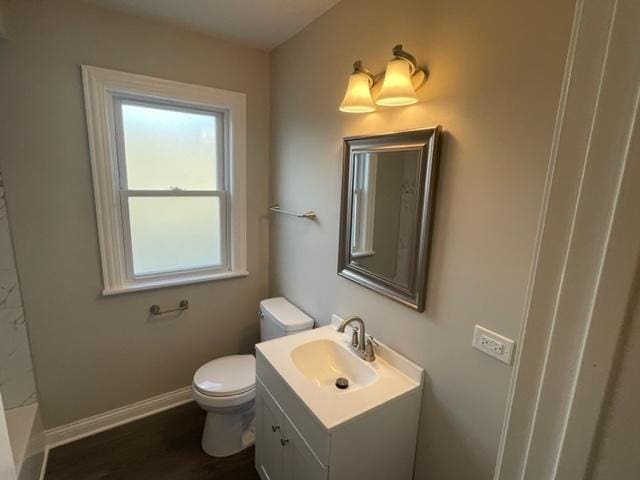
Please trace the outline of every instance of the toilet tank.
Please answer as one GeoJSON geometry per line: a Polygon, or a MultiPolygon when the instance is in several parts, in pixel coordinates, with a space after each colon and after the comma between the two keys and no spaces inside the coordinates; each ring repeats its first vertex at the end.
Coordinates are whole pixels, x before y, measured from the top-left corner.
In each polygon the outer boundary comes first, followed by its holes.
{"type": "Polygon", "coordinates": [[[283,297],[276,297],[260,301],[260,319],[261,341],[266,341],[275,338],[293,334],[306,330],[312,329],[314,325],[313,319],[283,297]]]}

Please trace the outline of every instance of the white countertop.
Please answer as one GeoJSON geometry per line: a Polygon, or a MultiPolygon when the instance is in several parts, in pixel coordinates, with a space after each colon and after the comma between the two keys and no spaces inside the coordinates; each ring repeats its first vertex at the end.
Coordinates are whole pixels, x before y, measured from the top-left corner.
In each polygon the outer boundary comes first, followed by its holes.
{"type": "MultiPolygon", "coordinates": [[[[349,348],[350,335],[349,330],[344,334],[338,333],[334,325],[330,325],[257,344],[256,348],[258,352],[281,376],[324,427],[328,430],[384,404],[392,399],[422,388],[424,370],[404,357],[382,344],[376,349],[376,360],[372,362],[365,362],[357,357],[349,348]],[[324,388],[305,376],[294,363],[291,357],[291,353],[296,347],[315,340],[333,340],[378,374],[374,382],[356,389],[339,390],[335,388],[324,388]]],[[[340,322],[340,318],[334,315],[333,322],[340,322]]]]}

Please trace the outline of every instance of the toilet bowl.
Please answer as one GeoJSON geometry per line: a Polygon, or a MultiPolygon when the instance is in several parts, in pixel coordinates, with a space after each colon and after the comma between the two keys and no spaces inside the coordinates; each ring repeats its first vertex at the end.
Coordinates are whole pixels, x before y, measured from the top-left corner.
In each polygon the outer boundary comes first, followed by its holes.
{"type": "MultiPolygon", "coordinates": [[[[255,357],[251,355],[232,355],[213,360],[200,367],[193,376],[192,393],[194,399],[207,413],[202,439],[202,448],[208,454],[215,457],[224,457],[232,455],[252,445],[255,439],[255,357]]],[[[296,333],[313,328],[314,321],[282,296],[260,301],[260,328],[262,341],[296,333]]]]}
{"type": "Polygon", "coordinates": [[[255,402],[255,358],[251,355],[233,355],[214,360],[200,367],[194,376],[192,387],[194,399],[207,413],[202,440],[202,448],[207,454],[217,457],[224,457],[232,455],[253,444],[255,437],[255,431],[253,422],[255,402]]]}

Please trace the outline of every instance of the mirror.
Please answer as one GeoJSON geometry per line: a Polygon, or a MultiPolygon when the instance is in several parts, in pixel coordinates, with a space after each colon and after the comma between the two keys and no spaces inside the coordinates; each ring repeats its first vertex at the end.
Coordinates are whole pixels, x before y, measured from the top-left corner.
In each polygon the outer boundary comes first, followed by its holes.
{"type": "Polygon", "coordinates": [[[432,221],[440,127],[374,136],[345,138],[344,145],[343,178],[338,274],[419,311],[424,311],[429,248],[432,221]]]}

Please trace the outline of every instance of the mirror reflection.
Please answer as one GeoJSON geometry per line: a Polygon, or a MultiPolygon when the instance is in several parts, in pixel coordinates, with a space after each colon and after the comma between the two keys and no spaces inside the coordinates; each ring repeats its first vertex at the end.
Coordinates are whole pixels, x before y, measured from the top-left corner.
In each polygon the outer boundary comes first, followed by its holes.
{"type": "Polygon", "coordinates": [[[418,189],[420,150],[407,150],[359,152],[354,154],[353,167],[351,240],[350,249],[351,263],[359,266],[374,274],[400,286],[408,288],[411,276],[417,224],[416,219],[418,204],[418,189]]]}
{"type": "Polygon", "coordinates": [[[418,311],[424,311],[426,298],[426,286],[433,213],[435,185],[439,147],[440,127],[401,132],[344,138],[343,173],[338,261],[338,275],[379,293],[418,311]]]}

